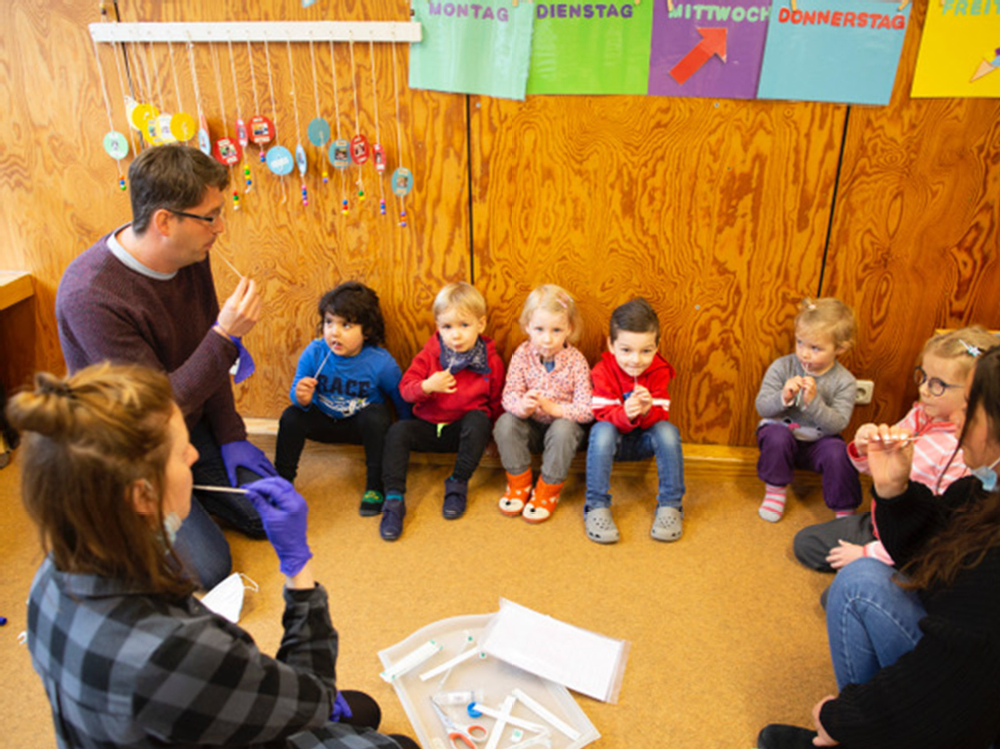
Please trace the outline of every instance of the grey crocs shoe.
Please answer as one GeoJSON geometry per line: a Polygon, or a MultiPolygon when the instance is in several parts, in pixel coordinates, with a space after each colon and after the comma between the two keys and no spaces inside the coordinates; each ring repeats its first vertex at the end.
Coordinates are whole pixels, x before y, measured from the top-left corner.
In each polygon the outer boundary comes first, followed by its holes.
{"type": "Polygon", "coordinates": [[[585,527],[588,538],[598,543],[607,544],[616,543],[619,539],[619,531],[613,520],[610,508],[606,507],[600,507],[588,511],[585,516],[585,527]]]}
{"type": "Polygon", "coordinates": [[[665,507],[658,507],[651,530],[651,536],[656,540],[669,542],[678,540],[682,535],[682,517],[681,512],[677,508],[663,506],[665,507]]]}

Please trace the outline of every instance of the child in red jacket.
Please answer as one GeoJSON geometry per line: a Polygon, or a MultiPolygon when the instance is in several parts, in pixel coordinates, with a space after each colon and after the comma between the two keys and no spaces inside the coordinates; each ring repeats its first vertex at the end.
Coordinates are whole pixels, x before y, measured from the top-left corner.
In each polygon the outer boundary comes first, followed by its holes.
{"type": "Polygon", "coordinates": [[[658,315],[644,298],[636,298],[614,310],[611,317],[608,350],[593,370],[593,408],[596,421],[591,429],[587,459],[587,488],[584,512],[587,536],[597,543],[615,543],[620,537],[611,514],[610,476],[613,460],[628,461],[656,457],[659,477],[656,514],[651,531],[652,538],[662,541],[676,541],[682,535],[682,499],[684,494],[683,461],[679,431],[668,421],[670,401],[668,387],[675,374],[674,368],[657,352],[660,330],[658,315]]]}
{"type": "Polygon", "coordinates": [[[399,388],[403,399],[413,404],[414,419],[395,422],[386,436],[383,464],[383,477],[386,496],[380,526],[381,537],[390,542],[401,535],[405,508],[406,475],[410,451],[457,452],[454,471],[446,481],[442,514],[447,519],[460,518],[466,510],[468,482],[491,438],[493,423],[502,412],[501,400],[504,383],[504,366],[491,339],[481,335],[486,326],[486,303],[480,292],[467,283],[451,283],[438,293],[433,306],[437,329],[402,377],[399,388]]]}

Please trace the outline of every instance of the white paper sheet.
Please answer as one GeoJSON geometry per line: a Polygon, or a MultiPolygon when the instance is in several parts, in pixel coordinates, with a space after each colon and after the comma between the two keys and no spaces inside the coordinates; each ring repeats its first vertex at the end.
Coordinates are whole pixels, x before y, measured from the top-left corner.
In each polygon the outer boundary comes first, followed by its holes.
{"type": "Polygon", "coordinates": [[[612,703],[617,701],[629,649],[629,643],[579,628],[501,598],[501,607],[487,628],[482,649],[488,654],[527,671],[599,700],[612,703]]]}

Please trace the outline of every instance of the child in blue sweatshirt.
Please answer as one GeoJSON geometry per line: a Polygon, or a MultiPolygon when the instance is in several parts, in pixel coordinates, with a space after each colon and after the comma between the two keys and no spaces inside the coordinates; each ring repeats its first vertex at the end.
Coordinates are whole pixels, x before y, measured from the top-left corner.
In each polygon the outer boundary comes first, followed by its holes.
{"type": "Polygon", "coordinates": [[[382,481],[382,461],[385,436],[391,421],[386,402],[391,399],[400,418],[410,418],[410,405],[399,396],[401,370],[392,355],[382,347],[385,328],[377,294],[365,285],[352,281],[343,283],[324,295],[319,303],[321,337],[311,342],[301,354],[290,392],[292,403],[281,416],[276,446],[275,467],[280,475],[290,481],[295,479],[300,458],[306,439],[327,443],[363,444],[365,450],[367,471],[366,488],[360,506],[360,515],[373,516],[381,513],[384,496],[382,481]]]}

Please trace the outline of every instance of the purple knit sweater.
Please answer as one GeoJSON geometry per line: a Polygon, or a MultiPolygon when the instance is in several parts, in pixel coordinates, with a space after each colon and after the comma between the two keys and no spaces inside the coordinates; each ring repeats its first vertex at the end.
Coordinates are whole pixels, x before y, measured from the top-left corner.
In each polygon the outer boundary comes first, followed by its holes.
{"type": "Polygon", "coordinates": [[[229,371],[237,356],[235,344],[210,330],[220,312],[208,259],[181,269],[169,280],[154,279],[124,265],[108,248],[109,233],[71,262],[62,278],[56,296],[56,313],[60,343],[70,372],[100,361],[141,364],[166,372],[189,428],[205,417],[219,444],[247,438],[244,423],[235,409],[229,371]]]}

